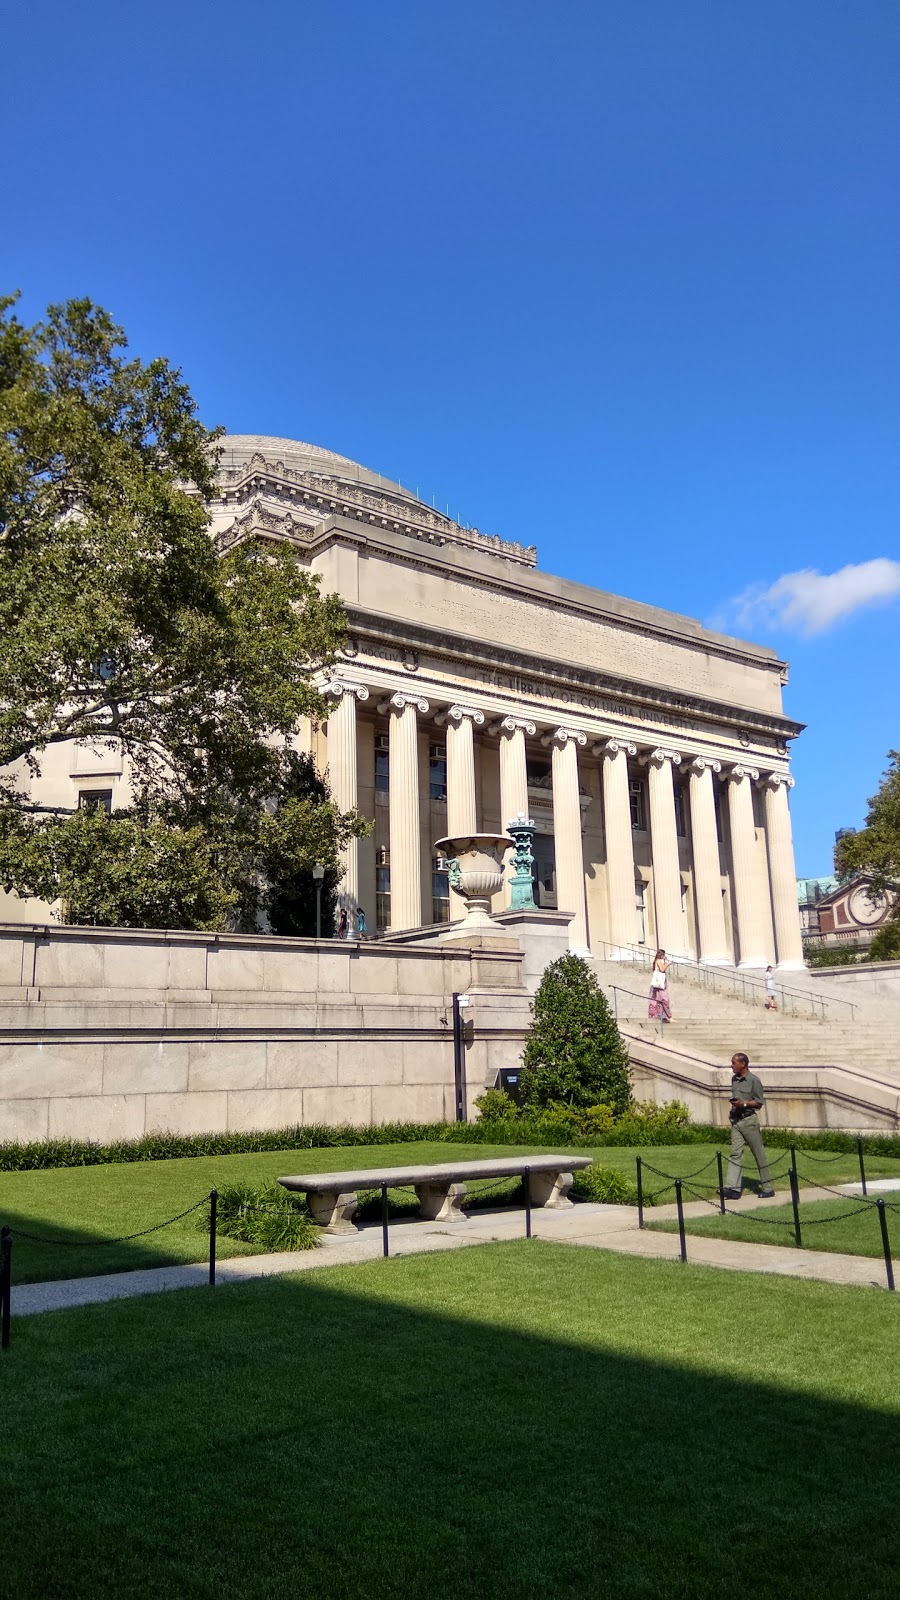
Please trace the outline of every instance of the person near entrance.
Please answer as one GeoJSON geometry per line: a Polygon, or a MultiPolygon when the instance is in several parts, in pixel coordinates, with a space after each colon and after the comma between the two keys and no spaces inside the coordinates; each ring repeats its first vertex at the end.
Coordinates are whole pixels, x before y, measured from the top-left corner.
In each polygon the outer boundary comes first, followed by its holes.
{"type": "Polygon", "coordinates": [[[764,1103],[764,1092],[759,1077],[750,1071],[748,1055],[741,1052],[732,1057],[732,1077],[730,1103],[731,1141],[725,1191],[725,1198],[737,1199],[741,1197],[742,1174],[744,1154],[747,1145],[751,1149],[758,1168],[760,1183],[760,1196],[766,1198],[774,1197],[774,1192],[769,1165],[762,1138],[758,1114],[764,1103]]]}
{"type": "Polygon", "coordinates": [[[651,982],[648,1014],[651,1019],[658,1019],[665,1023],[672,1021],[666,972],[671,964],[663,949],[658,949],[655,956],[651,973],[651,982]]]}

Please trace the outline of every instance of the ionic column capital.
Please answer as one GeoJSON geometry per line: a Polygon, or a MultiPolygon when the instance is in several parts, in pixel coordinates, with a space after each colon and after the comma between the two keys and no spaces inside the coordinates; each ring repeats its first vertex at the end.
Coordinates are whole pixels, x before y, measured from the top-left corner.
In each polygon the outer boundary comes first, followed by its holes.
{"type": "Polygon", "coordinates": [[[369,689],[364,685],[335,678],[324,685],[321,692],[325,697],[340,699],[345,695],[353,695],[362,702],[369,698],[369,689]]]}
{"type": "Polygon", "coordinates": [[[613,757],[622,752],[633,758],[637,753],[637,748],[635,744],[617,738],[610,738],[594,742],[591,747],[592,754],[597,755],[605,754],[613,757]]]}
{"type": "Polygon", "coordinates": [[[556,729],[542,735],[541,745],[548,746],[557,741],[561,746],[565,746],[569,741],[579,746],[585,746],[587,742],[587,735],[583,731],[566,727],[557,727],[556,729]]]}
{"type": "Polygon", "coordinates": [[[398,691],[378,702],[378,711],[382,713],[390,710],[403,711],[407,706],[411,706],[424,716],[430,709],[428,700],[414,694],[408,694],[402,691],[398,691]]]}
{"type": "Polygon", "coordinates": [[[500,719],[494,720],[489,724],[488,732],[492,734],[511,735],[520,730],[530,737],[534,737],[536,733],[536,724],[530,719],[524,716],[508,715],[500,719]]]}
{"type": "Polygon", "coordinates": [[[434,719],[436,725],[440,726],[449,720],[459,724],[464,720],[470,720],[476,726],[483,726],[485,719],[485,715],[480,709],[459,704],[455,704],[438,712],[434,719]]]}
{"type": "Polygon", "coordinates": [[[788,790],[794,787],[795,781],[792,775],[776,771],[764,775],[759,781],[760,789],[770,788],[775,791],[782,786],[788,790]]]}
{"type": "Polygon", "coordinates": [[[707,770],[717,774],[721,772],[722,764],[719,760],[703,756],[687,757],[681,768],[682,773],[700,775],[707,770]]]}
{"type": "Polygon", "coordinates": [[[729,771],[724,774],[724,781],[740,781],[746,778],[754,782],[758,780],[759,776],[759,772],[756,768],[741,764],[735,764],[729,771]]]}
{"type": "Polygon", "coordinates": [[[654,765],[660,768],[668,762],[674,767],[679,766],[681,762],[681,752],[674,750],[660,747],[644,753],[638,758],[642,765],[654,765]]]}

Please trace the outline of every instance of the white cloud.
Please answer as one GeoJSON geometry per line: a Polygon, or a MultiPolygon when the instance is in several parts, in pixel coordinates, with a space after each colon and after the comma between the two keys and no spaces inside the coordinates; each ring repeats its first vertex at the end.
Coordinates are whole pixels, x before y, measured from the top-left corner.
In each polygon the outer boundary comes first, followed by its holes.
{"type": "Polygon", "coordinates": [[[730,602],[728,613],[741,628],[751,628],[769,624],[811,635],[823,632],[861,608],[886,604],[900,593],[900,562],[885,558],[877,558],[861,563],[848,565],[833,573],[823,574],[811,568],[784,574],[768,587],[757,583],[730,602]]]}

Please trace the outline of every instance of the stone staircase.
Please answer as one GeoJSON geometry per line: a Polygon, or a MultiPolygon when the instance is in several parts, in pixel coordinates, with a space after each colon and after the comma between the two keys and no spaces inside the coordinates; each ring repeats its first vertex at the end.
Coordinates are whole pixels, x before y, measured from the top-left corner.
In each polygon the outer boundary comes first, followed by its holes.
{"type": "Polygon", "coordinates": [[[735,1050],[745,1050],[754,1065],[801,1066],[843,1065],[900,1081],[900,1033],[895,1010],[880,1006],[851,1007],[808,983],[808,975],[801,974],[779,994],[779,1010],[774,1013],[765,1011],[763,987],[718,971],[689,966],[672,966],[669,971],[672,1022],[664,1026],[648,1019],[649,972],[632,961],[594,960],[591,964],[626,1034],[688,1053],[703,1059],[727,1064],[735,1050]]]}

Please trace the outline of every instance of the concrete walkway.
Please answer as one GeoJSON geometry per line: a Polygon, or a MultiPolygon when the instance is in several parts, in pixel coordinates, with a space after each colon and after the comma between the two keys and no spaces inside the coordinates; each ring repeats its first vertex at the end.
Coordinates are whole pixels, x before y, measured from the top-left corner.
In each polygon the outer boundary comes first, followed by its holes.
{"type": "MultiPolygon", "coordinates": [[[[687,1249],[689,1262],[731,1270],[761,1272],[864,1287],[886,1287],[883,1262],[877,1258],[796,1249],[793,1244],[767,1245],[688,1235],[687,1249]]],[[[667,1260],[679,1258],[679,1235],[638,1228],[637,1208],[581,1203],[563,1211],[537,1210],[532,1212],[533,1235],[544,1240],[667,1260]]],[[[24,1315],[208,1284],[208,1265],[198,1263],[19,1286],[12,1289],[12,1315],[24,1315]]],[[[218,1262],[217,1283],[224,1285],[275,1275],[376,1260],[382,1256],[381,1224],[368,1224],[355,1235],[324,1235],[317,1250],[234,1257],[218,1262]]],[[[465,1222],[451,1224],[405,1219],[390,1223],[390,1254],[397,1257],[432,1251],[455,1249],[525,1237],[524,1210],[474,1211],[465,1222]]],[[[760,1210],[786,1204],[788,1196],[783,1191],[767,1202],[750,1195],[740,1202],[729,1202],[729,1210],[760,1210]]],[[[714,1214],[705,1201],[684,1204],[687,1218],[714,1214]]],[[[646,1215],[655,1220],[673,1220],[677,1214],[675,1205],[656,1207],[646,1215]]],[[[802,1201],[828,1199],[821,1189],[811,1187],[801,1190],[802,1201]]],[[[851,1198],[854,1186],[846,1185],[847,1198],[851,1198]]]]}

